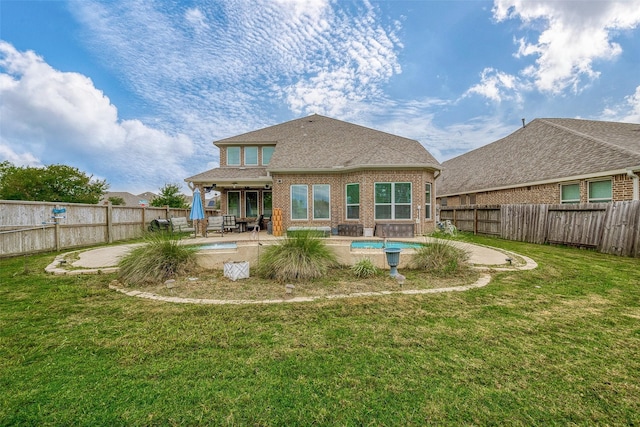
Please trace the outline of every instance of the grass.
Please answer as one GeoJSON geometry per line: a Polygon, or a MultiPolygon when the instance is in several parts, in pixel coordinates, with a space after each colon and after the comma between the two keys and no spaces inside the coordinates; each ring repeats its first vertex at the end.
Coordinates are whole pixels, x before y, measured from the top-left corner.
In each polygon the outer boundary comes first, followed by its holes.
{"type": "Polygon", "coordinates": [[[195,248],[179,244],[179,238],[169,233],[149,233],[146,238],[146,244],[136,248],[120,260],[118,278],[125,283],[139,285],[148,285],[175,278],[178,274],[187,274],[192,271],[196,270],[195,248]]]}
{"type": "Polygon", "coordinates": [[[427,425],[638,425],[640,418],[640,276],[638,259],[620,258],[583,250],[543,246],[462,235],[462,239],[495,246],[530,256],[540,264],[538,270],[497,273],[488,287],[460,293],[327,300],[298,304],[226,306],[179,305],[128,297],[106,289],[114,275],[78,276],[48,276],[41,272],[53,255],[0,260],[0,425],[427,425]]]}
{"type": "Polygon", "coordinates": [[[296,233],[287,237],[278,244],[267,246],[264,251],[257,268],[258,274],[264,278],[275,280],[283,283],[289,281],[302,281],[319,278],[327,275],[330,269],[338,265],[337,258],[334,252],[312,231],[297,231],[296,233]]]}

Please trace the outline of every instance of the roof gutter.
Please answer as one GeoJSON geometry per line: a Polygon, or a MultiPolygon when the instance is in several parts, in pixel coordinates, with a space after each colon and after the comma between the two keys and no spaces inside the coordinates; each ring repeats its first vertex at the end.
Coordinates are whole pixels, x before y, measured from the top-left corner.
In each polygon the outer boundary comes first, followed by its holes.
{"type": "Polygon", "coordinates": [[[631,178],[633,182],[633,191],[632,200],[640,200],[640,177],[636,172],[636,171],[640,171],[640,166],[635,166],[637,167],[628,168],[627,171],[627,176],[631,178]]]}
{"type": "Polygon", "coordinates": [[[392,169],[394,170],[398,169],[409,170],[429,170],[440,171],[442,167],[432,164],[409,164],[405,165],[367,165],[345,166],[336,166],[328,168],[315,168],[311,169],[297,168],[270,168],[268,172],[271,174],[276,173],[325,173],[350,172],[364,170],[388,170],[392,169]]]}

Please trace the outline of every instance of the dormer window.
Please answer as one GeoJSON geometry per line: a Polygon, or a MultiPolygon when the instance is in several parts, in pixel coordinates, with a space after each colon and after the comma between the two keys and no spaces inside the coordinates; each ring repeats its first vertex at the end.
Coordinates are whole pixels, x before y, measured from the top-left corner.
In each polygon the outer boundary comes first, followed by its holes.
{"type": "Polygon", "coordinates": [[[258,165],[258,147],[252,146],[248,147],[244,147],[244,164],[247,166],[254,166],[258,165]]]}
{"type": "Polygon", "coordinates": [[[275,147],[269,146],[271,147],[262,147],[262,165],[267,165],[269,164],[274,151],[275,147]]]}
{"type": "Polygon", "coordinates": [[[227,165],[230,166],[239,166],[240,164],[240,147],[228,147],[227,150],[227,165]]]}

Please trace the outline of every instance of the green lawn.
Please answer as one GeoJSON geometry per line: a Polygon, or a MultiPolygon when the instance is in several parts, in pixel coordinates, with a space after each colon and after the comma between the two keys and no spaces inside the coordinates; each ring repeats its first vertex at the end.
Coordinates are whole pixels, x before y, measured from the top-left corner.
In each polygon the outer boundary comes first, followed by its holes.
{"type": "Polygon", "coordinates": [[[417,425],[640,425],[640,260],[609,256],[589,251],[462,236],[468,240],[500,247],[530,256],[540,264],[538,270],[498,273],[488,287],[460,293],[360,298],[277,305],[218,306],[181,305],[134,298],[107,289],[111,275],[56,277],[41,273],[53,255],[0,260],[0,425],[417,425]]]}

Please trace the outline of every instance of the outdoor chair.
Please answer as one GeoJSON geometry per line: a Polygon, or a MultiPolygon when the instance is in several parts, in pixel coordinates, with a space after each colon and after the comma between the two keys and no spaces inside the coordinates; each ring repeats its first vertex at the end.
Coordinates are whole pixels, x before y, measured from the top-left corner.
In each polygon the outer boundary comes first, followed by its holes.
{"type": "Polygon", "coordinates": [[[261,226],[263,218],[263,215],[260,215],[255,221],[249,222],[247,223],[246,227],[247,231],[258,231],[262,228],[261,226]]]}
{"type": "Polygon", "coordinates": [[[224,231],[223,227],[224,223],[224,219],[223,216],[210,216],[208,219],[208,224],[206,230],[207,233],[211,231],[214,232],[223,233],[224,231]]]}
{"type": "Polygon", "coordinates": [[[223,218],[223,228],[225,231],[229,231],[238,230],[238,224],[236,223],[236,219],[235,215],[224,215],[223,218]]]}

